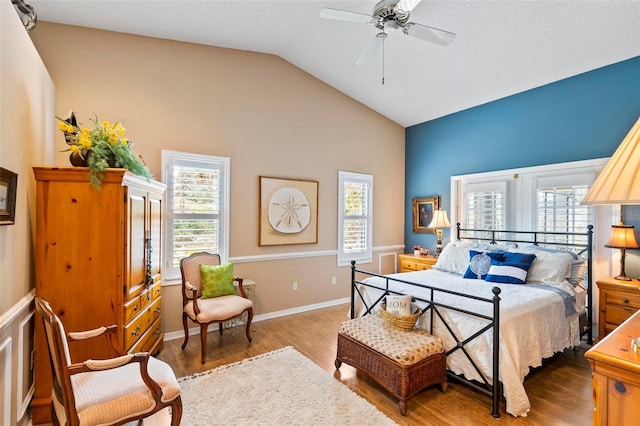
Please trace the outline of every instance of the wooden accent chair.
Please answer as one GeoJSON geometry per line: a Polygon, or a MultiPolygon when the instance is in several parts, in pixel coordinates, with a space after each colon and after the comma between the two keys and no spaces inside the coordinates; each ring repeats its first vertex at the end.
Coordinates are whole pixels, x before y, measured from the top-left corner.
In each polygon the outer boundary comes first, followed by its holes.
{"type": "Polygon", "coordinates": [[[208,298],[202,298],[202,285],[200,269],[200,265],[214,266],[222,264],[219,255],[206,252],[197,252],[181,260],[180,267],[182,277],[183,303],[183,325],[185,335],[182,350],[186,347],[189,339],[188,318],[200,326],[201,348],[201,363],[205,363],[207,340],[207,332],[209,324],[218,323],[219,333],[223,334],[223,323],[238,317],[247,311],[246,330],[246,335],[249,342],[251,342],[250,328],[253,317],[253,303],[247,296],[242,286],[243,278],[233,278],[238,284],[238,288],[241,295],[226,295],[208,298]]]}
{"type": "Polygon", "coordinates": [[[122,425],[132,421],[144,419],[167,407],[171,407],[171,425],[179,426],[182,415],[182,404],[179,385],[170,366],[146,353],[127,354],[110,359],[96,360],[90,359],[80,363],[72,363],[68,343],[100,336],[108,336],[111,342],[111,336],[118,328],[114,325],[81,332],[72,332],[65,334],[64,326],[49,304],[43,298],[35,297],[36,310],[42,318],[50,357],[53,378],[52,401],[52,421],[54,425],[122,425]]]}

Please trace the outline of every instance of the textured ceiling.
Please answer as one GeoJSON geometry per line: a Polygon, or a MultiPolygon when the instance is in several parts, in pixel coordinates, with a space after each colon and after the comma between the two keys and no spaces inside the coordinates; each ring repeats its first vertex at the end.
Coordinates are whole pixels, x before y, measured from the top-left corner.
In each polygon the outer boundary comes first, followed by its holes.
{"type": "Polygon", "coordinates": [[[384,52],[384,82],[381,50],[371,64],[357,66],[355,62],[363,50],[378,32],[372,25],[320,19],[318,14],[324,6],[370,15],[377,1],[255,0],[217,1],[155,0],[25,0],[36,9],[39,20],[272,54],[280,57],[392,120],[405,127],[426,121],[640,55],[640,0],[608,1],[579,0],[567,1],[449,1],[423,0],[411,11],[411,21],[457,33],[456,41],[445,47],[407,36],[398,31],[386,38],[384,52]]]}

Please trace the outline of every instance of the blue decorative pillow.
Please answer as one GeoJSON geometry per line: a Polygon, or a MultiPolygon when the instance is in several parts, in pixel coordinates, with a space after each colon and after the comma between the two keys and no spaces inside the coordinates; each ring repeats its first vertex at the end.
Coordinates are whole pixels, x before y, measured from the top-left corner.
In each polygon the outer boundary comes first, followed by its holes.
{"type": "Polygon", "coordinates": [[[508,262],[513,262],[527,264],[530,266],[536,258],[535,254],[528,253],[512,252],[502,252],[504,257],[503,261],[508,262]]]}
{"type": "Polygon", "coordinates": [[[524,284],[526,281],[529,265],[522,263],[493,261],[489,269],[488,273],[485,277],[485,281],[490,282],[516,284],[524,284]]]}
{"type": "Polygon", "coordinates": [[[492,260],[489,270],[484,279],[489,282],[516,284],[524,284],[530,267],[535,259],[535,255],[531,254],[513,253],[505,252],[503,260],[492,260]]]}
{"type": "Polygon", "coordinates": [[[469,252],[470,261],[466,271],[463,277],[473,279],[485,279],[486,274],[489,272],[489,269],[493,260],[502,261],[504,258],[504,253],[500,252],[483,252],[471,250],[469,252]]]}

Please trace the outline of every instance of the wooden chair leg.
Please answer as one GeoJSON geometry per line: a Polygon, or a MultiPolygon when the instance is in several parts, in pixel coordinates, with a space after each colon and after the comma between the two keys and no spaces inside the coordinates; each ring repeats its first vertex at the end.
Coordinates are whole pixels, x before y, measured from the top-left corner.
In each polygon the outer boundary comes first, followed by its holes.
{"type": "Polygon", "coordinates": [[[187,344],[189,339],[189,335],[187,319],[187,314],[183,312],[182,319],[185,337],[184,336],[184,341],[182,345],[182,349],[184,350],[187,344]]]}
{"type": "Polygon", "coordinates": [[[51,418],[53,426],[60,426],[60,423],[56,413],[53,401],[51,403],[51,418]]]}
{"type": "Polygon", "coordinates": [[[172,402],[171,407],[171,425],[174,426],[179,426],[181,421],[183,408],[182,405],[181,397],[180,395],[172,402]]]}
{"type": "Polygon", "coordinates": [[[223,331],[223,322],[219,322],[218,324],[219,328],[219,334],[222,335],[223,331]]]}
{"type": "Polygon", "coordinates": [[[207,332],[208,324],[201,324],[200,332],[201,338],[201,363],[204,364],[206,356],[207,338],[207,332]]]}
{"type": "Polygon", "coordinates": [[[247,317],[246,330],[246,335],[249,342],[253,341],[252,340],[252,338],[250,334],[250,328],[253,316],[253,309],[251,308],[249,308],[247,312],[248,313],[247,317]]]}

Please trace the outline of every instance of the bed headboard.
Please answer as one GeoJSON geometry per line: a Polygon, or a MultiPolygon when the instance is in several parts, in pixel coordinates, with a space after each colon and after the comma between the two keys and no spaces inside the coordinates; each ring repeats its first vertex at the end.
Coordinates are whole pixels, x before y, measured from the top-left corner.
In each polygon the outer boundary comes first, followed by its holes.
{"type": "Polygon", "coordinates": [[[586,259],[587,264],[585,281],[587,293],[586,324],[582,334],[586,334],[588,343],[592,344],[593,339],[592,322],[593,314],[592,310],[593,300],[592,292],[593,244],[593,226],[588,224],[585,232],[530,231],[491,230],[462,228],[460,223],[456,223],[456,240],[469,240],[479,242],[483,241],[490,244],[513,243],[517,245],[526,244],[531,244],[571,251],[586,259]]]}

